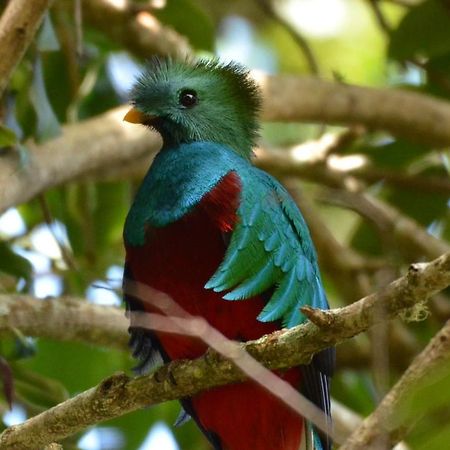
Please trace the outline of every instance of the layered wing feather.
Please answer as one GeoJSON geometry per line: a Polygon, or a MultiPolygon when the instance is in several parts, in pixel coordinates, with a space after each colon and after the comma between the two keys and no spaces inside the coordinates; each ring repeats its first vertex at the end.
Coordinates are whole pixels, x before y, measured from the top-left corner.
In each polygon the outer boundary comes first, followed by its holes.
{"type": "Polygon", "coordinates": [[[238,213],[239,221],[234,230],[224,260],[205,287],[218,292],[227,291],[223,298],[227,300],[243,300],[265,292],[270,288],[274,288],[272,295],[258,317],[260,321],[282,320],[283,326],[291,327],[301,323],[306,319],[300,310],[300,306],[307,305],[318,308],[327,308],[328,306],[320,278],[315,253],[307,226],[300,212],[288,193],[279,183],[268,174],[252,167],[247,174],[242,174],[242,193],[238,213]]]}
{"type": "MultiPolygon", "coordinates": [[[[253,167],[247,171],[240,173],[242,185],[241,201],[238,210],[239,220],[234,229],[223,261],[205,287],[218,292],[225,292],[223,298],[227,300],[245,300],[256,295],[272,293],[258,317],[259,321],[270,321],[281,320],[283,326],[292,327],[305,321],[306,317],[300,311],[301,306],[308,305],[315,308],[328,309],[328,304],[320,277],[315,250],[306,224],[299,210],[286,190],[268,174],[253,167]]],[[[310,365],[302,366],[303,378],[303,391],[307,397],[323,410],[327,416],[331,417],[330,408],[329,382],[334,366],[334,349],[330,348],[316,355],[310,365]]],[[[331,448],[331,443],[327,436],[317,432],[311,424],[307,423],[307,431],[304,444],[306,449],[327,450],[331,448]]]]}

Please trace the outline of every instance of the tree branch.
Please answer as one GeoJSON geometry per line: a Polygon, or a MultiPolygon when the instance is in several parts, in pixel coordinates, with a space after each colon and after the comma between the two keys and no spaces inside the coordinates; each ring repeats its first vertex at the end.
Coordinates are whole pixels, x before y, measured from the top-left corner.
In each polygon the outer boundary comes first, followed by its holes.
{"type": "MultiPolygon", "coordinates": [[[[26,336],[49,338],[57,341],[80,342],[90,345],[101,346],[127,351],[128,347],[127,342],[129,338],[127,331],[130,322],[125,316],[123,310],[115,307],[100,306],[89,303],[82,299],[70,297],[50,298],[44,300],[25,295],[0,295],[0,337],[15,337],[19,333],[26,336]]],[[[366,347],[362,348],[359,344],[353,341],[347,341],[337,351],[337,367],[366,367],[370,353],[366,347]]],[[[403,359],[411,354],[410,349],[405,355],[405,347],[400,348],[403,359]]]]}
{"type": "MultiPolygon", "coordinates": [[[[113,375],[95,387],[21,424],[9,428],[0,435],[0,449],[32,450],[63,438],[96,423],[160,402],[194,395],[200,391],[224,384],[244,380],[243,375],[232,362],[209,350],[203,357],[190,361],[175,361],[162,367],[153,374],[132,379],[123,374],[113,375]]],[[[450,285],[450,252],[429,263],[413,264],[406,275],[390,284],[382,290],[344,308],[319,313],[323,318],[320,328],[310,322],[289,330],[283,330],[242,345],[245,350],[269,369],[282,368],[308,363],[314,353],[341,342],[365,330],[379,321],[393,317],[450,285]],[[381,306],[387,314],[381,317],[377,312],[381,306]]]]}
{"type": "MultiPolygon", "coordinates": [[[[431,144],[450,145],[450,107],[447,103],[418,94],[393,90],[385,90],[343,85],[305,78],[281,76],[261,79],[265,102],[262,119],[284,121],[316,121],[330,123],[362,123],[370,128],[384,129],[413,140],[425,141],[431,144]]],[[[125,108],[118,108],[109,112],[78,124],[66,125],[60,137],[39,146],[28,143],[31,148],[31,160],[24,168],[18,169],[18,158],[13,153],[0,157],[0,213],[9,207],[26,201],[49,188],[79,178],[95,171],[126,170],[130,167],[142,167],[150,154],[154,154],[160,147],[160,138],[144,128],[122,123],[125,108]]]]}
{"type": "MultiPolygon", "coordinates": [[[[384,130],[407,139],[431,145],[446,146],[450,145],[450,107],[448,103],[422,94],[393,89],[380,89],[361,87],[322,81],[316,78],[300,78],[292,76],[268,77],[260,77],[265,95],[265,120],[284,121],[307,121],[334,124],[363,124],[369,129],[384,130]]],[[[87,21],[91,15],[97,17],[98,22],[93,19],[93,23],[110,37],[137,55],[147,57],[155,53],[154,40],[141,38],[148,34],[148,30],[142,30],[138,33],[132,32],[136,25],[136,17],[130,13],[130,7],[114,7],[111,3],[104,0],[85,1],[87,21]]],[[[166,45],[171,43],[165,51],[173,55],[177,48],[177,42],[181,37],[177,34],[175,39],[167,39],[166,45]]],[[[150,28],[162,27],[151,15],[150,28]]]]}
{"type": "Polygon", "coordinates": [[[13,152],[0,156],[0,213],[10,207],[25,202],[52,187],[78,179],[93,172],[107,170],[111,168],[122,168],[131,162],[142,161],[143,157],[153,154],[161,147],[160,136],[142,127],[137,127],[122,121],[126,108],[118,108],[101,115],[83,122],[64,126],[62,135],[39,146],[28,141],[27,145],[30,149],[30,160],[21,168],[19,161],[19,156],[13,152]]]}
{"type": "Polygon", "coordinates": [[[450,251],[450,245],[442,240],[436,238],[425,231],[417,222],[401,213],[392,206],[367,194],[333,189],[329,189],[319,198],[329,203],[349,208],[354,210],[374,223],[377,228],[392,239],[407,257],[411,256],[416,259],[424,256],[430,259],[434,258],[443,253],[450,251]]]}
{"type": "MultiPolygon", "coordinates": [[[[337,434],[342,435],[349,435],[358,427],[362,424],[363,418],[358,414],[348,408],[344,405],[333,399],[331,403],[331,408],[333,419],[333,425],[336,430],[337,434]]],[[[409,450],[409,448],[403,441],[394,447],[393,450],[409,450]]]]}
{"type": "Polygon", "coordinates": [[[355,183],[355,179],[371,183],[382,181],[389,185],[431,193],[450,194],[450,180],[446,177],[414,175],[384,168],[380,169],[367,163],[365,163],[358,167],[337,167],[339,155],[334,155],[333,145],[340,142],[341,136],[345,137],[346,133],[334,135],[325,134],[321,139],[314,141],[308,141],[288,149],[274,150],[257,149],[257,164],[265,170],[275,172],[280,176],[294,176],[320,183],[333,187],[345,187],[349,181],[355,183]],[[324,153],[329,149],[328,153],[324,153]]]}
{"type": "Polygon", "coordinates": [[[54,299],[37,299],[23,295],[0,295],[0,336],[13,335],[15,329],[28,336],[44,337],[61,341],[74,341],[122,349],[127,348],[127,333],[128,321],[125,317],[123,309],[104,307],[91,304],[81,299],[65,297],[54,299]]]}
{"type": "Polygon", "coordinates": [[[301,50],[303,54],[311,74],[319,75],[320,70],[318,61],[310,45],[305,37],[287,20],[280,14],[274,6],[271,0],[258,0],[258,4],[268,17],[279,23],[287,32],[295,42],[301,50]]]}
{"type": "Polygon", "coordinates": [[[412,411],[407,406],[415,396],[419,395],[425,384],[435,383],[441,380],[443,376],[448,377],[450,360],[450,320],[442,329],[416,358],[400,379],[390,391],[372,414],[364,420],[362,424],[355,430],[345,444],[341,446],[339,450],[363,450],[369,448],[377,448],[381,445],[385,448],[389,448],[396,442],[403,438],[425,411],[417,408],[412,411]]]}
{"type": "Polygon", "coordinates": [[[381,89],[328,82],[313,78],[283,75],[285,76],[259,77],[264,94],[264,119],[270,121],[290,122],[295,121],[317,122],[329,124],[364,125],[370,130],[383,130],[412,141],[434,146],[448,146],[450,142],[450,103],[421,94],[394,89],[381,89]]]}
{"type": "Polygon", "coordinates": [[[190,55],[192,51],[186,38],[168,27],[163,25],[148,11],[140,11],[135,9],[132,2],[127,1],[121,2],[115,2],[103,0],[83,0],[82,5],[85,22],[108,35],[112,40],[119,42],[126,48],[142,58],[148,58],[154,54],[171,56],[182,59],[190,55]]]}
{"type": "Polygon", "coordinates": [[[48,8],[53,0],[34,0],[30,2],[29,0],[10,0],[0,19],[0,98],[2,97],[11,76],[15,68],[22,58],[31,42],[48,8]]]}

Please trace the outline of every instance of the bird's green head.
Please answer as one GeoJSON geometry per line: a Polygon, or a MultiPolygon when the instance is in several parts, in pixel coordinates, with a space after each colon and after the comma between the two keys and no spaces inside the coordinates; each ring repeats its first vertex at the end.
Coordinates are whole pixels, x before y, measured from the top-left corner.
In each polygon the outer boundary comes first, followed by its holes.
{"type": "Polygon", "coordinates": [[[174,61],[170,59],[158,59],[154,58],[149,63],[145,70],[137,80],[131,92],[132,108],[124,119],[130,122],[142,123],[155,129],[162,135],[165,147],[172,147],[177,144],[198,141],[211,141],[227,145],[242,156],[249,158],[258,132],[258,112],[260,105],[260,98],[258,88],[246,69],[235,63],[224,64],[217,61],[203,60],[193,63],[174,61]]]}

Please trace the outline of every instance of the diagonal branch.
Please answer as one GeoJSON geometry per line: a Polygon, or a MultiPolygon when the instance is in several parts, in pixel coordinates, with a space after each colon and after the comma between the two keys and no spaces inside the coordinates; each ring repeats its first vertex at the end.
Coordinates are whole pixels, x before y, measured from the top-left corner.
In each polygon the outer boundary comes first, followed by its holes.
{"type": "Polygon", "coordinates": [[[381,445],[385,448],[389,448],[396,442],[403,438],[424,413],[424,409],[415,408],[413,414],[407,406],[413,397],[419,395],[425,384],[441,382],[444,375],[448,378],[450,365],[450,321],[448,321],[438,334],[434,337],[424,350],[416,357],[410,366],[400,379],[385,397],[376,409],[352,434],[340,450],[363,450],[369,448],[377,448],[381,445]]]}
{"type": "MultiPolygon", "coordinates": [[[[257,164],[265,170],[275,172],[280,176],[293,176],[321,183],[331,187],[342,187],[358,179],[370,183],[382,181],[388,185],[415,190],[423,192],[450,194],[450,179],[445,176],[427,176],[411,174],[385,168],[381,168],[365,163],[358,167],[345,167],[339,166],[339,157],[335,155],[329,159],[322,153],[328,149],[334,154],[333,145],[340,140],[341,136],[346,137],[347,133],[334,135],[326,134],[321,139],[314,141],[308,141],[288,149],[267,151],[261,148],[257,148],[257,164]]],[[[344,144],[349,147],[351,142],[344,144]]]]}
{"type": "Polygon", "coordinates": [[[271,0],[259,0],[258,4],[270,18],[277,22],[285,29],[301,50],[307,63],[310,73],[319,76],[320,70],[318,61],[306,38],[287,20],[279,13],[271,0]]]}
{"type": "MultiPolygon", "coordinates": [[[[349,436],[352,432],[362,424],[363,420],[361,416],[350,409],[344,405],[333,399],[331,403],[331,407],[333,419],[333,424],[335,429],[337,433],[341,435],[345,435],[349,436]]],[[[408,446],[403,442],[401,442],[394,447],[393,446],[393,450],[410,450],[408,446]]]]}
{"type": "MultiPolygon", "coordinates": [[[[19,425],[8,428],[0,436],[0,449],[32,450],[70,435],[90,425],[160,402],[194,395],[203,390],[244,379],[242,372],[230,361],[209,350],[203,357],[190,361],[176,361],[164,366],[151,375],[132,379],[124,374],[114,375],[93,388],[19,425]]],[[[365,330],[382,320],[394,317],[450,285],[450,252],[429,263],[413,264],[406,275],[390,284],[382,290],[346,307],[329,311],[305,310],[318,326],[310,322],[292,329],[280,331],[242,345],[253,357],[271,369],[289,367],[309,362],[314,353],[341,342],[365,330]],[[387,315],[381,317],[377,312],[381,306],[387,315]]]]}
{"type": "Polygon", "coordinates": [[[450,250],[450,245],[446,242],[435,237],[426,232],[415,220],[403,214],[394,207],[368,194],[332,189],[328,189],[324,194],[320,195],[320,199],[329,203],[352,209],[373,222],[380,231],[394,240],[397,246],[406,256],[413,255],[414,259],[424,256],[431,259],[450,250]]]}

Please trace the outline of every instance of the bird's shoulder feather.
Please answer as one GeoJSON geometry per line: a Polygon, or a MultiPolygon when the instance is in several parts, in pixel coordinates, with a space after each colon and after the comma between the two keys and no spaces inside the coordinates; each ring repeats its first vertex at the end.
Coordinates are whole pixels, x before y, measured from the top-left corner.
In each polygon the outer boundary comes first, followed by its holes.
{"type": "Polygon", "coordinates": [[[303,322],[305,318],[299,308],[304,305],[321,308],[328,308],[317,265],[315,250],[306,224],[299,210],[286,190],[273,178],[261,170],[249,166],[236,171],[242,182],[242,189],[240,203],[238,210],[238,221],[234,229],[228,249],[221,265],[205,286],[218,292],[228,291],[223,298],[227,300],[243,300],[262,293],[275,286],[273,294],[258,318],[262,321],[271,321],[281,319],[284,325],[290,327],[303,322]]]}

